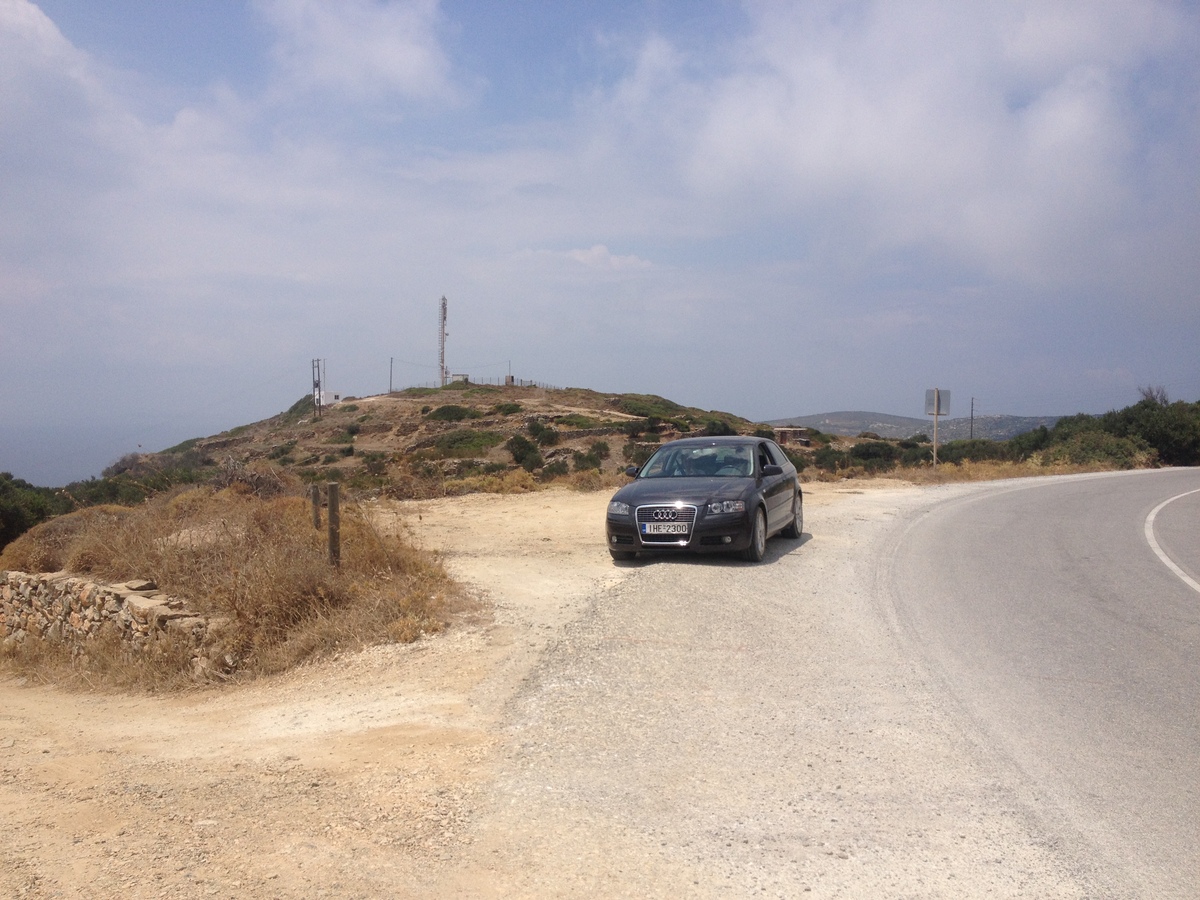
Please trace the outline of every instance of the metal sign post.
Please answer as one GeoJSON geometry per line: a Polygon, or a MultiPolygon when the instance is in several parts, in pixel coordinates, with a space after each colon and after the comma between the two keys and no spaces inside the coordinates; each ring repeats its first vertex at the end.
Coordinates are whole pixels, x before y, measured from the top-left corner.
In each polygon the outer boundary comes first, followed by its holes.
{"type": "Polygon", "coordinates": [[[948,415],[950,403],[950,391],[942,391],[937,388],[926,390],[925,403],[925,414],[933,416],[934,421],[933,444],[933,464],[936,469],[937,463],[938,433],[938,417],[944,415],[948,415]]]}

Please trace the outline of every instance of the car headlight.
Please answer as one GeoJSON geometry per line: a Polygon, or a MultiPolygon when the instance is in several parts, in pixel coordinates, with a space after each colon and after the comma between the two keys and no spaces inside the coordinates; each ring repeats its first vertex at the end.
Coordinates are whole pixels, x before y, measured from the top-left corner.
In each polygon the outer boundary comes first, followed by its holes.
{"type": "Polygon", "coordinates": [[[616,517],[627,516],[631,513],[629,504],[619,501],[614,501],[609,502],[608,509],[608,515],[616,517]]]}
{"type": "Polygon", "coordinates": [[[731,513],[740,513],[745,511],[745,502],[741,500],[726,500],[724,501],[714,501],[709,503],[707,507],[707,512],[711,515],[731,513]]]}

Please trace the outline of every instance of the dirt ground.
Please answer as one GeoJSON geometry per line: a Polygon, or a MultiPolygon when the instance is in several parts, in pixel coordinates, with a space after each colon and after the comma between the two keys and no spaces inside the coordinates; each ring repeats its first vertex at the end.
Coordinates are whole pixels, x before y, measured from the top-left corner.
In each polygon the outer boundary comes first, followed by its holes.
{"type": "MultiPolygon", "coordinates": [[[[9,678],[0,687],[0,897],[353,897],[446,895],[448,872],[457,872],[454,890],[464,890],[461,861],[480,836],[472,829],[504,753],[506,710],[545,654],[598,595],[639,570],[612,564],[604,548],[602,522],[609,491],[591,494],[555,491],[515,496],[482,495],[380,506],[380,516],[399,520],[422,544],[441,551],[449,568],[481,600],[481,611],[442,634],[411,645],[378,647],[259,683],[165,698],[70,693],[9,678]]],[[[864,485],[806,485],[807,531],[821,519],[819,543],[853,553],[855,524],[894,516],[894,497],[921,489],[878,480],[864,485]],[[822,516],[842,505],[847,515],[822,516]]]]}

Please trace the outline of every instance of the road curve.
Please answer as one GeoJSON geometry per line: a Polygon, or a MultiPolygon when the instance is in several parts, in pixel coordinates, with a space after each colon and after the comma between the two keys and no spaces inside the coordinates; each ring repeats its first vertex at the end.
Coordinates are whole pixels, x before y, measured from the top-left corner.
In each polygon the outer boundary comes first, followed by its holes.
{"type": "Polygon", "coordinates": [[[1162,470],[1001,483],[931,507],[893,536],[879,580],[901,637],[1001,767],[1058,836],[1061,850],[1089,871],[1105,896],[1200,897],[1200,501],[1200,470],[1162,470]]]}

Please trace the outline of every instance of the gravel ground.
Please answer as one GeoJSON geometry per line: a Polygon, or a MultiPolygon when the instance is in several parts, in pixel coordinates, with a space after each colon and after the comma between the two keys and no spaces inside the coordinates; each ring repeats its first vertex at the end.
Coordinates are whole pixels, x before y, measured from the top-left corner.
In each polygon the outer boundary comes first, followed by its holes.
{"type": "Polygon", "coordinates": [[[939,693],[900,642],[879,582],[880,552],[895,529],[929,504],[972,487],[922,488],[877,481],[862,489],[818,484],[806,492],[806,533],[801,541],[772,540],[760,566],[731,560],[655,560],[613,565],[604,551],[601,522],[608,493],[478,497],[381,507],[444,555],[450,570],[473,586],[489,612],[416,646],[380,648],[255,685],[163,700],[63,693],[7,679],[0,688],[0,897],[594,896],[1081,897],[1098,895],[1064,834],[939,693]]]}

